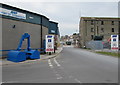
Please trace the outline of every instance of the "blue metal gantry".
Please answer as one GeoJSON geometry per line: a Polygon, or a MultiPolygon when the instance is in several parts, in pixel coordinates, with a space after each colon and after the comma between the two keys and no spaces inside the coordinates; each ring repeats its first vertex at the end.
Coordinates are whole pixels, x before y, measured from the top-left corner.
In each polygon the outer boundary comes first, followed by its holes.
{"type": "Polygon", "coordinates": [[[24,61],[28,58],[31,59],[40,59],[40,52],[37,50],[32,50],[30,47],[30,35],[28,33],[24,33],[21,38],[18,46],[17,50],[12,50],[8,52],[8,55],[7,60],[15,62],[19,62],[24,61]],[[21,51],[22,43],[26,38],[28,42],[27,43],[27,49],[25,51],[21,51]]]}

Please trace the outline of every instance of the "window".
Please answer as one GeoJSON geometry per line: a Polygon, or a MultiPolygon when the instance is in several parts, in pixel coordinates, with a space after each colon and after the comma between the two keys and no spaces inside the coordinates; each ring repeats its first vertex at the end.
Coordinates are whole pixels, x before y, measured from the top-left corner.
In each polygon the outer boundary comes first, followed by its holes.
{"type": "Polygon", "coordinates": [[[91,28],[91,32],[94,32],[94,28],[91,28]]]}
{"type": "Polygon", "coordinates": [[[104,36],[102,34],[102,39],[104,39],[104,36]]]}
{"type": "Polygon", "coordinates": [[[91,22],[91,25],[95,24],[94,23],[93,19],[91,22]]]}
{"type": "Polygon", "coordinates": [[[114,21],[113,20],[111,24],[114,25],[114,21]]]}
{"type": "Polygon", "coordinates": [[[104,21],[101,21],[101,25],[104,25],[104,21]]]}
{"type": "Polygon", "coordinates": [[[97,34],[99,34],[99,29],[97,25],[97,34]]]}
{"type": "Polygon", "coordinates": [[[96,21],[98,25],[98,23],[100,21],[96,21]]]}
{"type": "Polygon", "coordinates": [[[101,28],[101,31],[104,32],[104,28],[101,28]]]}
{"type": "Polygon", "coordinates": [[[91,40],[93,40],[94,36],[92,34],[91,36],[91,40]]]}
{"type": "Polygon", "coordinates": [[[114,28],[112,28],[112,32],[114,32],[114,28]]]}

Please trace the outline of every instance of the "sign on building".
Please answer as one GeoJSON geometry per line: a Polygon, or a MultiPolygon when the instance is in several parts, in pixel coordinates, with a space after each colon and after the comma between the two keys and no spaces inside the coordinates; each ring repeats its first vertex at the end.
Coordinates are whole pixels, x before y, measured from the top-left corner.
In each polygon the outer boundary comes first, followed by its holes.
{"type": "Polygon", "coordinates": [[[111,35],[111,49],[114,50],[118,50],[119,48],[119,40],[118,35],[111,35]]]}
{"type": "Polygon", "coordinates": [[[54,35],[46,35],[46,52],[54,52],[54,35]]]}
{"type": "Polygon", "coordinates": [[[51,30],[51,33],[55,33],[55,30],[51,30]]]}
{"type": "Polygon", "coordinates": [[[26,14],[18,12],[13,10],[9,10],[4,8],[0,8],[0,14],[2,15],[9,16],[21,19],[26,19],[26,14]]]}

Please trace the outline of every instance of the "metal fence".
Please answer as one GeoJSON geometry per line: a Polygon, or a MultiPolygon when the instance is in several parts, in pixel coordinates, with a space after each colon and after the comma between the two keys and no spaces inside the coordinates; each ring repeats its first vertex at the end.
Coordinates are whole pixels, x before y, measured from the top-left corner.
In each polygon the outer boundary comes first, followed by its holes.
{"type": "Polygon", "coordinates": [[[103,46],[102,41],[88,41],[90,42],[86,42],[86,48],[89,48],[93,50],[102,50],[103,48],[103,46]]]}
{"type": "Polygon", "coordinates": [[[88,41],[90,42],[86,42],[86,48],[89,48],[93,50],[98,50],[107,49],[111,49],[111,44],[109,42],[101,41],[88,41]]]}

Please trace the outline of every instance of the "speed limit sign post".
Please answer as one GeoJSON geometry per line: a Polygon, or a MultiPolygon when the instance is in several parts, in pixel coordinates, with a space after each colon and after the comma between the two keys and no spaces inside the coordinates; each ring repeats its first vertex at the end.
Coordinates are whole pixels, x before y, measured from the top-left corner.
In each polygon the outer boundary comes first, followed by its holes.
{"type": "Polygon", "coordinates": [[[118,51],[119,47],[119,40],[118,35],[111,35],[111,50],[113,50],[118,51]]]}
{"type": "Polygon", "coordinates": [[[49,53],[50,54],[54,52],[54,35],[46,35],[46,53],[49,53]]]}

